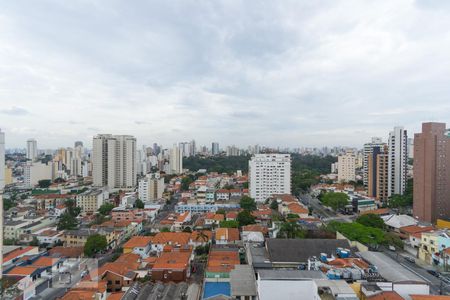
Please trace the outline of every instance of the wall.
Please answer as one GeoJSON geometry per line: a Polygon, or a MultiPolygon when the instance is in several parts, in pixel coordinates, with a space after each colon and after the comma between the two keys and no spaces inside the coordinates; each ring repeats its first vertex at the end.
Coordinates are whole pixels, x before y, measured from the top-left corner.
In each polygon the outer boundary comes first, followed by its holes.
{"type": "Polygon", "coordinates": [[[344,239],[348,241],[352,247],[356,247],[360,252],[365,252],[369,250],[369,248],[365,245],[357,241],[351,241],[342,234],[340,232],[336,232],[336,239],[344,239]]]}

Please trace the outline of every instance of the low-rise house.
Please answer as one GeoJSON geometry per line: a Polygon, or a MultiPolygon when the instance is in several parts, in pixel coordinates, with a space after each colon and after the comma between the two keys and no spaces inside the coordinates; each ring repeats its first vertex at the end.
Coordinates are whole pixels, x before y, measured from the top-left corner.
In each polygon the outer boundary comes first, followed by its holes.
{"type": "Polygon", "coordinates": [[[241,198],[242,196],[242,191],[239,189],[231,189],[229,190],[230,196],[230,198],[241,198]]]}
{"type": "Polygon", "coordinates": [[[421,239],[421,233],[426,232],[432,231],[434,227],[430,226],[410,225],[411,226],[406,226],[399,229],[400,233],[399,235],[401,238],[406,240],[406,244],[414,248],[419,248],[421,239]]]}
{"type": "Polygon", "coordinates": [[[47,246],[52,246],[56,244],[61,242],[63,238],[63,234],[61,231],[57,231],[55,227],[50,229],[44,229],[39,231],[34,234],[39,242],[40,245],[44,247],[47,246]]]}
{"type": "Polygon", "coordinates": [[[231,296],[235,299],[257,299],[257,293],[256,280],[255,273],[253,269],[250,265],[235,265],[234,269],[230,271],[230,276],[231,296]]]}
{"type": "Polygon", "coordinates": [[[203,246],[209,243],[211,243],[212,237],[212,232],[208,230],[202,230],[200,231],[193,231],[190,238],[189,243],[189,245],[191,245],[194,247],[203,246]]]}
{"type": "Polygon", "coordinates": [[[133,253],[138,254],[143,258],[144,258],[148,257],[150,252],[151,248],[152,237],[144,236],[133,236],[131,239],[126,242],[123,246],[123,252],[124,254],[129,253],[133,253]]]}
{"type": "Polygon", "coordinates": [[[12,264],[22,257],[25,256],[35,255],[39,254],[39,248],[34,246],[23,247],[21,246],[12,246],[10,251],[8,248],[10,246],[3,246],[3,267],[8,266],[12,264]]]}
{"type": "Polygon", "coordinates": [[[75,300],[88,299],[103,300],[110,299],[109,297],[107,298],[107,281],[81,281],[69,290],[60,300],[75,300]]]}
{"type": "Polygon", "coordinates": [[[138,222],[152,221],[156,216],[156,210],[154,209],[129,209],[121,207],[115,207],[111,212],[111,220],[115,222],[125,221],[138,222]]]}
{"type": "Polygon", "coordinates": [[[81,246],[76,247],[72,247],[56,246],[58,247],[54,247],[49,250],[49,254],[51,257],[72,258],[80,258],[84,256],[84,247],[79,247],[81,246]]]}
{"type": "Polygon", "coordinates": [[[220,189],[216,191],[216,200],[221,201],[228,201],[230,198],[230,191],[226,189],[220,189]]]}
{"type": "Polygon", "coordinates": [[[239,230],[236,228],[217,228],[214,235],[215,243],[219,245],[234,244],[239,242],[240,240],[239,230]]]}
{"type": "Polygon", "coordinates": [[[179,251],[163,252],[160,257],[157,258],[152,268],[151,277],[153,281],[172,282],[178,282],[185,281],[190,275],[190,265],[192,250],[184,251],[179,251]]]}
{"type": "Polygon", "coordinates": [[[233,221],[237,220],[238,213],[235,211],[228,211],[230,212],[226,212],[225,216],[225,220],[229,221],[233,221]]]}
{"type": "Polygon", "coordinates": [[[191,213],[189,212],[186,212],[179,214],[173,224],[173,230],[178,231],[182,230],[183,228],[183,224],[184,224],[191,221],[191,213]]]}
{"type": "Polygon", "coordinates": [[[223,222],[225,218],[223,214],[217,214],[209,212],[210,213],[206,213],[204,220],[205,220],[205,225],[219,225],[219,224],[222,220],[223,222]]]}
{"type": "Polygon", "coordinates": [[[137,273],[132,270],[138,267],[131,262],[110,262],[112,263],[107,263],[98,269],[91,271],[90,275],[90,279],[94,281],[97,280],[105,280],[107,283],[107,292],[117,292],[124,291],[131,286],[137,277],[137,273]]]}
{"type": "Polygon", "coordinates": [[[446,230],[438,230],[427,232],[422,232],[422,236],[419,251],[419,259],[429,264],[442,265],[449,262],[444,261],[446,248],[450,248],[450,230],[444,229],[446,230]]]}
{"type": "Polygon", "coordinates": [[[381,217],[388,228],[390,230],[395,232],[400,233],[400,228],[413,225],[417,225],[418,221],[414,218],[410,216],[406,215],[399,215],[391,214],[393,215],[389,215],[383,216],[381,217]]]}
{"type": "Polygon", "coordinates": [[[188,245],[191,237],[191,233],[183,232],[161,232],[152,237],[151,249],[152,251],[156,251],[157,253],[161,253],[166,245],[173,246],[181,246],[188,245]]]}
{"type": "Polygon", "coordinates": [[[230,273],[235,267],[235,266],[240,264],[240,261],[238,249],[222,249],[212,248],[209,253],[206,267],[205,272],[205,278],[230,278],[230,273]]]}

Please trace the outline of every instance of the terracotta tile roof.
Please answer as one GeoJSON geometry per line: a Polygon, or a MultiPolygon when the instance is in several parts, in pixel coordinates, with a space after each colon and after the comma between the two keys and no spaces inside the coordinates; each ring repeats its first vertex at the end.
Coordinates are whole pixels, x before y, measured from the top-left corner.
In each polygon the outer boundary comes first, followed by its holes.
{"type": "Polygon", "coordinates": [[[374,300],[404,300],[404,298],[400,296],[397,292],[393,291],[384,291],[380,293],[373,296],[367,297],[367,299],[374,300]]]}
{"type": "Polygon", "coordinates": [[[32,196],[36,199],[61,199],[70,198],[74,198],[74,195],[66,194],[46,194],[44,195],[38,195],[32,196]]]}
{"type": "Polygon", "coordinates": [[[240,264],[239,252],[235,251],[219,251],[211,250],[208,256],[208,260],[206,268],[207,272],[230,272],[234,267],[236,265],[240,264]]]}
{"type": "Polygon", "coordinates": [[[181,232],[160,232],[154,236],[152,240],[153,245],[154,244],[175,244],[184,245],[189,243],[189,240],[191,236],[191,233],[181,232]]]}
{"type": "Polygon", "coordinates": [[[46,256],[42,256],[34,262],[33,261],[32,266],[39,267],[50,267],[56,264],[59,260],[51,257],[46,256]]]}
{"type": "Polygon", "coordinates": [[[182,213],[177,217],[176,222],[183,223],[184,223],[190,214],[190,212],[186,212],[182,213]]]}
{"type": "Polygon", "coordinates": [[[49,250],[49,255],[54,256],[58,255],[62,257],[66,257],[75,258],[82,256],[84,252],[84,247],[69,247],[57,246],[49,250]]]}
{"type": "Polygon", "coordinates": [[[230,189],[229,192],[232,193],[242,193],[240,189],[230,189]]]}
{"type": "Polygon", "coordinates": [[[74,290],[70,290],[60,299],[63,300],[86,300],[95,299],[95,292],[93,291],[88,291],[74,290]]]}
{"type": "Polygon", "coordinates": [[[125,263],[121,262],[109,262],[111,263],[107,263],[98,269],[96,270],[91,271],[90,275],[92,280],[93,279],[97,277],[101,278],[103,277],[105,273],[110,272],[124,277],[129,274],[133,277],[132,279],[137,276],[137,273],[134,273],[130,274],[130,271],[133,271],[133,269],[129,262],[125,263]]]}
{"type": "Polygon", "coordinates": [[[254,211],[253,210],[251,214],[257,218],[270,218],[272,214],[272,210],[268,209],[264,209],[262,210],[258,210],[254,211]]]}
{"type": "Polygon", "coordinates": [[[191,252],[179,252],[173,251],[175,252],[163,252],[161,256],[157,258],[153,266],[152,270],[159,269],[174,269],[179,270],[186,269],[189,264],[190,256],[191,256],[191,252]]]}
{"type": "Polygon", "coordinates": [[[134,248],[139,247],[143,248],[150,244],[152,241],[152,237],[150,236],[132,236],[123,246],[123,248],[134,248]]]}
{"type": "Polygon", "coordinates": [[[46,230],[42,232],[39,234],[37,235],[42,236],[54,236],[59,234],[61,232],[53,230],[49,229],[50,230],[46,230]]]}
{"type": "Polygon", "coordinates": [[[230,191],[226,189],[220,189],[216,191],[216,194],[229,194],[230,191]]]}
{"type": "Polygon", "coordinates": [[[264,234],[264,235],[268,234],[268,228],[265,226],[253,224],[251,225],[247,225],[242,227],[242,231],[247,231],[260,232],[264,234]]]}
{"type": "Polygon", "coordinates": [[[236,219],[238,214],[237,212],[231,211],[232,212],[227,212],[226,214],[226,218],[229,219],[236,219]]]}
{"type": "Polygon", "coordinates": [[[140,256],[140,255],[132,253],[125,253],[127,254],[123,254],[116,259],[115,261],[116,263],[120,263],[127,264],[129,268],[133,270],[137,270],[139,268],[140,262],[139,264],[140,256]]]}
{"type": "Polygon", "coordinates": [[[298,214],[308,214],[309,210],[298,203],[293,202],[288,204],[288,209],[289,209],[291,213],[298,214]]]}
{"type": "Polygon", "coordinates": [[[409,225],[411,226],[407,226],[399,228],[401,232],[408,234],[413,234],[425,232],[432,231],[434,228],[431,226],[427,226],[409,225]]]}
{"type": "Polygon", "coordinates": [[[229,242],[232,242],[240,240],[239,234],[239,230],[236,228],[217,228],[215,232],[215,239],[218,240],[225,240],[229,242]]]}
{"type": "Polygon", "coordinates": [[[24,255],[28,252],[38,247],[28,246],[30,247],[20,248],[16,249],[12,251],[3,257],[3,263],[7,262],[13,259],[20,257],[24,255]]]}
{"type": "Polygon", "coordinates": [[[39,269],[38,267],[28,266],[16,266],[7,273],[7,275],[12,275],[25,276],[30,275],[39,269]]]}
{"type": "Polygon", "coordinates": [[[193,242],[209,242],[212,238],[212,232],[208,230],[202,231],[202,233],[201,235],[199,231],[193,231],[191,234],[190,240],[193,242]]]}
{"type": "Polygon", "coordinates": [[[450,300],[450,296],[440,295],[412,295],[414,294],[410,295],[410,296],[412,300],[450,300]]]}
{"type": "Polygon", "coordinates": [[[125,293],[126,292],[115,292],[111,294],[107,297],[107,300],[121,300],[125,293]]]}
{"type": "Polygon", "coordinates": [[[273,198],[280,199],[282,202],[287,203],[298,202],[298,201],[293,195],[289,194],[275,194],[274,193],[273,198]]]}
{"type": "Polygon", "coordinates": [[[103,293],[106,291],[107,287],[107,281],[103,280],[99,281],[92,281],[84,280],[77,283],[73,288],[72,286],[72,290],[76,290],[83,291],[81,290],[88,291],[94,291],[98,292],[103,293]]]}

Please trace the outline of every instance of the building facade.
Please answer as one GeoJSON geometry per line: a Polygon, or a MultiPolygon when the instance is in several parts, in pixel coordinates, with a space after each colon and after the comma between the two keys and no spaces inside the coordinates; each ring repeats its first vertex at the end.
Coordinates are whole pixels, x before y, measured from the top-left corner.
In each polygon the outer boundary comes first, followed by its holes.
{"type": "Polygon", "coordinates": [[[93,182],[94,186],[101,187],[106,186],[111,189],[133,189],[136,185],[136,141],[135,137],[128,135],[118,135],[102,134],[94,137],[93,142],[93,182]]]}
{"type": "Polygon", "coordinates": [[[0,195],[5,185],[5,177],[6,173],[5,164],[5,133],[0,130],[0,195]]]}
{"type": "Polygon", "coordinates": [[[346,182],[355,181],[356,179],[356,157],[353,152],[347,152],[346,154],[338,156],[338,181],[341,182],[346,182]]]}
{"type": "Polygon", "coordinates": [[[383,149],[385,144],[380,137],[372,137],[371,142],[364,144],[363,153],[363,182],[366,187],[370,184],[368,183],[369,169],[369,165],[368,167],[369,162],[369,158],[374,148],[379,147],[377,148],[383,149]]]}
{"type": "Polygon", "coordinates": [[[373,147],[368,157],[367,188],[368,196],[376,199],[382,201],[388,201],[388,158],[387,147],[385,144],[383,147],[377,146],[373,147]]]}
{"type": "Polygon", "coordinates": [[[255,154],[249,162],[249,185],[250,197],[254,198],[256,202],[264,202],[274,194],[291,194],[291,159],[290,154],[255,154]]]}
{"type": "Polygon", "coordinates": [[[420,220],[433,223],[438,219],[446,219],[450,218],[450,137],[446,135],[445,123],[435,123],[431,122],[422,124],[422,133],[415,134],[414,143],[414,160],[413,215],[420,220]]]}
{"type": "Polygon", "coordinates": [[[388,151],[389,156],[388,169],[389,174],[388,175],[389,179],[388,184],[388,195],[390,198],[391,195],[398,194],[403,195],[406,187],[407,178],[408,148],[408,142],[407,131],[402,127],[396,127],[390,132],[389,136],[388,151]]]}
{"type": "Polygon", "coordinates": [[[164,177],[161,177],[159,173],[150,173],[152,174],[147,174],[144,178],[140,179],[138,185],[138,192],[139,198],[143,201],[155,201],[162,198],[165,186],[164,183],[164,177]]]}
{"type": "Polygon", "coordinates": [[[28,139],[27,142],[26,156],[28,160],[34,161],[37,157],[38,153],[37,152],[37,141],[34,139],[28,139]]]}
{"type": "Polygon", "coordinates": [[[181,148],[175,145],[174,145],[170,152],[169,163],[170,173],[173,174],[181,174],[183,170],[183,152],[181,148]]]}
{"type": "Polygon", "coordinates": [[[109,197],[109,193],[100,189],[96,190],[93,190],[87,191],[76,196],[76,206],[81,208],[81,213],[86,214],[92,214],[96,212],[105,202],[109,197]]]}

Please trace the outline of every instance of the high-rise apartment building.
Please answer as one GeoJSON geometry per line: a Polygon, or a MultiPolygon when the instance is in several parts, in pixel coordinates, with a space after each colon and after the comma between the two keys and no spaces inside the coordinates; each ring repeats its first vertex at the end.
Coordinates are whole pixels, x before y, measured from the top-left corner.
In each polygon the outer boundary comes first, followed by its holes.
{"type": "Polygon", "coordinates": [[[249,187],[250,197],[254,198],[256,202],[264,202],[270,197],[275,194],[291,194],[291,159],[290,154],[255,154],[249,162],[249,187]]]}
{"type": "Polygon", "coordinates": [[[169,159],[169,165],[170,173],[173,174],[181,174],[183,170],[183,158],[182,149],[174,145],[170,152],[169,159]]]}
{"type": "Polygon", "coordinates": [[[211,151],[212,155],[218,155],[220,152],[219,147],[219,143],[217,142],[213,142],[212,144],[211,151]]]}
{"type": "Polygon", "coordinates": [[[143,201],[155,201],[162,198],[165,186],[164,185],[164,178],[158,173],[150,173],[152,174],[147,174],[144,178],[140,179],[138,185],[138,192],[139,198],[143,201]]]}
{"type": "Polygon", "coordinates": [[[133,189],[136,185],[136,138],[129,135],[121,135],[101,134],[94,137],[93,142],[93,152],[92,156],[93,168],[93,185],[100,187],[105,186],[111,189],[133,189]]]}
{"type": "Polygon", "coordinates": [[[385,144],[386,143],[383,143],[381,138],[377,137],[372,137],[371,142],[364,144],[363,153],[363,180],[364,186],[368,187],[368,159],[372,152],[374,147],[381,147],[382,150],[385,144]]]}
{"type": "Polygon", "coordinates": [[[450,219],[450,136],[446,135],[445,123],[439,123],[431,122],[422,124],[422,133],[415,133],[414,142],[414,192],[413,215],[421,221],[434,222],[439,218],[450,219]]]}
{"type": "Polygon", "coordinates": [[[388,175],[389,179],[388,184],[388,194],[389,198],[391,195],[398,194],[402,195],[404,192],[406,187],[407,175],[408,152],[407,151],[408,147],[407,142],[408,141],[407,132],[403,127],[395,127],[394,130],[389,133],[388,154],[388,160],[389,158],[388,167],[388,175]]]}
{"type": "Polygon", "coordinates": [[[356,157],[353,152],[350,151],[346,153],[346,154],[338,156],[338,180],[339,182],[343,182],[356,181],[356,157]]]}
{"type": "Polygon", "coordinates": [[[33,161],[37,158],[38,154],[37,149],[37,141],[34,139],[28,139],[27,141],[26,156],[29,160],[33,161]]]}
{"type": "Polygon", "coordinates": [[[367,189],[369,197],[373,197],[381,201],[387,201],[388,197],[388,157],[387,144],[383,147],[372,147],[372,151],[368,157],[368,181],[367,189]]]}

